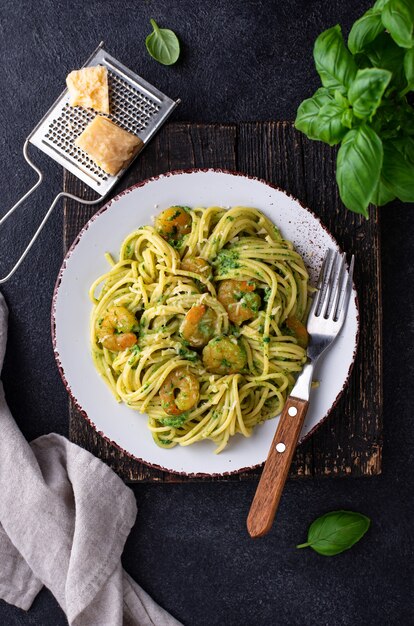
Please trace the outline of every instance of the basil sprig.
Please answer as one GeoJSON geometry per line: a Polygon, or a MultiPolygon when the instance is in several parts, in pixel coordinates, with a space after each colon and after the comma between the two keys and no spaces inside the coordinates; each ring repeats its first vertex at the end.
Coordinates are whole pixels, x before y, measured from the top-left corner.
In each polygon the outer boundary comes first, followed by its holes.
{"type": "Polygon", "coordinates": [[[339,510],[330,512],[316,519],[309,528],[307,542],[296,546],[298,548],[310,547],[318,553],[325,556],[334,556],[350,548],[361,539],[368,529],[370,525],[370,519],[362,514],[356,512],[339,510]]]}
{"type": "Polygon", "coordinates": [[[155,20],[151,19],[150,22],[153,28],[153,32],[146,37],[146,47],[150,55],[161,64],[168,65],[172,65],[178,60],[180,53],[180,46],[179,41],[176,35],[172,30],[161,28],[160,29],[155,20]]]}
{"type": "Polygon", "coordinates": [[[368,204],[383,205],[395,198],[408,202],[414,202],[414,110],[407,100],[407,95],[414,90],[414,0],[379,0],[352,26],[346,45],[339,24],[319,34],[314,46],[314,61],[323,85],[313,96],[300,104],[295,122],[295,127],[313,140],[318,140],[333,145],[341,144],[337,157],[337,181],[341,198],[348,209],[368,217],[368,204]]]}

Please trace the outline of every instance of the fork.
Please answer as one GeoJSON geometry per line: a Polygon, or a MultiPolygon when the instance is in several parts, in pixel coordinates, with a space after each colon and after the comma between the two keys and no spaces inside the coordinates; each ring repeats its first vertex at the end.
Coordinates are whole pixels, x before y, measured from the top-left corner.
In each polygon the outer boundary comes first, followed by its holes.
{"type": "Polygon", "coordinates": [[[354,265],[354,256],[352,256],[348,273],[346,269],[346,256],[328,249],[323,262],[318,282],[309,313],[307,325],[309,340],[307,351],[308,360],[287,399],[281,414],[280,419],[247,519],[247,528],[251,537],[259,537],[265,535],[271,528],[278,506],[309,404],[309,398],[313,372],[316,362],[332,344],[339,333],[346,318],[352,287],[352,280],[354,265]]]}

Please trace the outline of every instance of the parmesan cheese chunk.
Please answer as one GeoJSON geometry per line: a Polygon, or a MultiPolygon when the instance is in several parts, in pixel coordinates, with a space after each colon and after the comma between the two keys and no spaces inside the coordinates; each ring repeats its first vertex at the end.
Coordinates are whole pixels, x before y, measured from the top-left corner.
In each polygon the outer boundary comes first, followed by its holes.
{"type": "Polygon", "coordinates": [[[77,146],[87,153],[90,158],[102,169],[107,173],[114,176],[125,167],[144,145],[142,140],[138,137],[122,129],[114,123],[105,117],[97,115],[88,125],[75,142],[77,146]]]}
{"type": "Polygon", "coordinates": [[[70,106],[81,106],[87,108],[91,108],[99,112],[109,114],[108,74],[105,66],[99,66],[87,67],[73,71],[67,76],[66,81],[70,96],[70,106]]]}

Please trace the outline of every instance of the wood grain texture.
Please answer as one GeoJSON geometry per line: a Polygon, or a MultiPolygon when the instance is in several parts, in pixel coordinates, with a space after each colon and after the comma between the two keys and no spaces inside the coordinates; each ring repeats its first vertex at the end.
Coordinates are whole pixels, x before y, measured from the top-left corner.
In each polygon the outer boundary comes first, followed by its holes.
{"type": "MultiPolygon", "coordinates": [[[[291,468],[290,476],[358,476],[379,474],[381,470],[382,432],[382,399],[380,250],[378,212],[372,208],[370,221],[346,210],[339,199],[335,178],[335,150],[321,143],[309,141],[287,122],[252,123],[216,125],[168,123],[151,142],[119,185],[118,191],[146,178],[169,170],[210,167],[236,170],[265,179],[286,190],[315,212],[335,237],[342,248],[356,257],[355,281],[359,297],[361,331],[358,351],[349,385],[328,418],[311,437],[298,447],[291,468]]],[[[104,460],[127,481],[176,482],[191,480],[228,480],[237,481],[255,478],[261,474],[259,469],[224,478],[190,479],[149,468],[128,457],[97,434],[71,405],[70,412],[70,438],[104,460]]],[[[82,206],[67,199],[64,209],[64,252],[68,249],[85,223],[98,208],[82,206]]],[[[71,174],[64,172],[64,190],[90,198],[94,193],[71,174]]]]}
{"type": "Polygon", "coordinates": [[[271,445],[252,503],[247,520],[247,529],[252,538],[260,537],[268,533],[271,529],[289,472],[292,460],[303,425],[308,408],[310,402],[294,397],[289,397],[286,402],[281,414],[278,426],[271,445]]]}

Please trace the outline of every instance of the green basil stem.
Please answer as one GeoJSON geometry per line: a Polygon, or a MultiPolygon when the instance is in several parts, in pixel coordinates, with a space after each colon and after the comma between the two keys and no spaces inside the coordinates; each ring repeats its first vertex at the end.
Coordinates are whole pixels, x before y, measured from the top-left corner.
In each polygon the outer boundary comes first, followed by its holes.
{"type": "Polygon", "coordinates": [[[154,30],[157,34],[160,34],[160,30],[157,24],[154,19],[150,19],[150,22],[154,30]]]}

